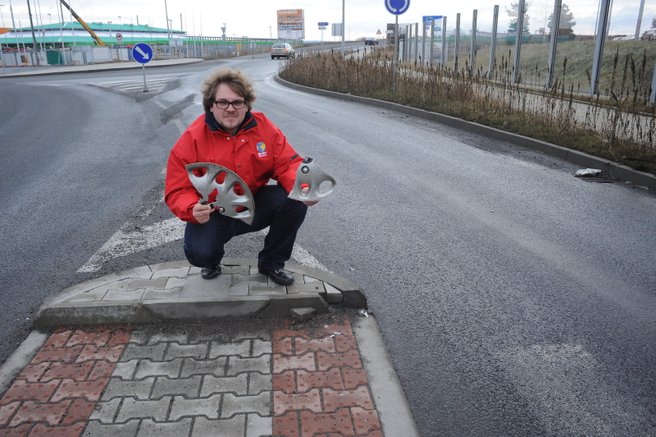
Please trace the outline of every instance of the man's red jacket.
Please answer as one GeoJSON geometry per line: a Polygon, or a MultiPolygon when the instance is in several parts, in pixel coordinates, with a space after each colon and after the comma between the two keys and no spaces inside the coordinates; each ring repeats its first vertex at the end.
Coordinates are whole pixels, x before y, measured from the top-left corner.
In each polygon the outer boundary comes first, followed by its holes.
{"type": "Polygon", "coordinates": [[[302,159],[288,142],[281,130],[261,112],[247,112],[244,122],[234,136],[223,131],[210,112],[200,116],[186,129],[171,150],[168,161],[165,182],[165,201],[171,211],[183,221],[196,222],[191,213],[193,206],[199,201],[200,196],[189,180],[185,165],[197,162],[211,162],[222,166],[238,174],[248,186],[254,196],[271,179],[276,180],[288,193],[292,190],[298,168],[302,159]]]}

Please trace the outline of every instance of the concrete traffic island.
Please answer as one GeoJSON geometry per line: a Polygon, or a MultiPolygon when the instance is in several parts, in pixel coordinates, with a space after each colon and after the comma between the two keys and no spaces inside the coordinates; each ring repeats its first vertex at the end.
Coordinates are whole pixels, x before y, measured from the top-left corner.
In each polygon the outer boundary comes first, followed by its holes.
{"type": "Polygon", "coordinates": [[[298,313],[298,309],[313,309],[318,313],[327,312],[330,304],[340,304],[346,307],[367,308],[367,301],[359,287],[350,281],[325,271],[288,263],[286,269],[294,274],[295,282],[287,287],[276,284],[257,271],[257,259],[233,259],[225,258],[222,264],[222,274],[215,279],[205,280],[200,277],[200,269],[189,265],[186,260],[139,267],[116,274],[111,274],[78,284],[63,290],[57,295],[45,301],[35,318],[34,325],[38,327],[108,323],[127,323],[132,324],[205,319],[291,317],[298,313]]]}

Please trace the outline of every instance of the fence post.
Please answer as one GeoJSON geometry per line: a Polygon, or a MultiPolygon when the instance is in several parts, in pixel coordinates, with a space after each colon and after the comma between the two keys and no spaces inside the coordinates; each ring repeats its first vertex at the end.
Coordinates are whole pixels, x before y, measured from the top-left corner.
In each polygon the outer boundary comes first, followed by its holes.
{"type": "Polygon", "coordinates": [[[498,24],[499,5],[494,5],[493,20],[492,35],[491,40],[490,55],[488,71],[488,80],[493,78],[496,61],[496,48],[498,24]]]}
{"type": "Polygon", "coordinates": [[[471,37],[470,54],[470,75],[473,75],[476,69],[476,40],[477,18],[477,12],[479,12],[475,9],[473,10],[472,27],[471,37]]]}
{"type": "Polygon", "coordinates": [[[456,13],[456,25],[455,44],[454,53],[455,51],[454,64],[454,72],[457,72],[458,68],[459,55],[460,29],[460,13],[456,13]]]}
{"type": "Polygon", "coordinates": [[[431,68],[433,64],[434,52],[434,38],[435,34],[434,30],[435,26],[434,27],[435,22],[434,18],[431,18],[430,24],[431,24],[430,38],[429,59],[429,65],[431,68]]]}
{"type": "Polygon", "coordinates": [[[512,81],[515,85],[519,81],[521,74],[520,54],[521,50],[521,41],[523,34],[523,28],[524,16],[526,9],[525,0],[519,0],[518,9],[518,14],[516,34],[515,49],[514,58],[514,67],[512,81]]]}
{"type": "Polygon", "coordinates": [[[447,34],[446,35],[447,18],[445,15],[442,19],[442,40],[441,61],[442,67],[445,67],[448,59],[448,51],[446,38],[447,34]]]}
{"type": "Polygon", "coordinates": [[[414,61],[415,65],[417,65],[418,59],[419,49],[418,45],[419,39],[419,31],[418,33],[419,27],[418,29],[419,24],[417,23],[415,23],[415,52],[414,61]]]}
{"type": "Polygon", "coordinates": [[[554,11],[552,17],[552,21],[551,38],[548,62],[548,70],[546,86],[547,90],[551,88],[553,84],[555,66],[555,62],[557,51],[557,46],[559,31],[560,18],[561,14],[562,0],[555,0],[554,7],[554,11]]]}
{"type": "Polygon", "coordinates": [[[654,65],[654,69],[652,79],[651,89],[651,93],[649,101],[650,104],[656,104],[656,62],[654,65]]]}

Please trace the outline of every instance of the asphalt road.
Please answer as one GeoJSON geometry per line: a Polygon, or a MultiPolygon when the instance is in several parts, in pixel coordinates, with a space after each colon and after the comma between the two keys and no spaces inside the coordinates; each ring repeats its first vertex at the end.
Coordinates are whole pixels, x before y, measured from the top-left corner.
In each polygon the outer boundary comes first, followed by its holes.
{"type": "MultiPolygon", "coordinates": [[[[363,286],[378,321],[422,435],[516,436],[537,435],[647,436],[656,434],[656,276],[656,195],[628,185],[591,183],[574,177],[574,166],[506,143],[378,108],[305,94],[282,87],[272,80],[279,61],[246,58],[219,63],[240,67],[254,79],[258,99],[255,106],[276,121],[302,156],[310,156],[337,179],[336,192],[311,209],[296,242],[330,270],[363,286]]],[[[122,91],[126,73],[0,81],[0,99],[10,98],[22,110],[7,121],[7,106],[2,107],[0,130],[3,157],[0,192],[9,205],[0,222],[3,248],[2,302],[15,302],[2,319],[4,355],[12,349],[4,340],[17,341],[29,324],[23,320],[42,298],[70,282],[142,264],[182,258],[179,241],[169,241],[107,260],[97,272],[76,272],[117,231],[136,233],[171,218],[161,201],[161,172],[168,149],[183,127],[199,114],[197,93],[201,79],[216,62],[187,67],[158,69],[152,78],[167,84],[160,94],[146,100],[122,91]],[[17,92],[13,84],[30,84],[30,95],[17,92]]],[[[232,240],[227,256],[255,256],[262,238],[256,235],[232,240]]]]}

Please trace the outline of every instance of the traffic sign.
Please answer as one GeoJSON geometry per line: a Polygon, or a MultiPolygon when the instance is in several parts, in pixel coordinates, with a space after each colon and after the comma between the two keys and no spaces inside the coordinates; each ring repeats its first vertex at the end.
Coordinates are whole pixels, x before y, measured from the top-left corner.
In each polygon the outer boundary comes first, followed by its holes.
{"type": "Polygon", "coordinates": [[[121,33],[117,32],[115,35],[116,40],[120,43],[122,41],[123,37],[121,33]]]}
{"type": "Polygon", "coordinates": [[[153,51],[151,46],[145,43],[138,43],[133,47],[132,51],[132,55],[135,61],[139,63],[144,64],[148,63],[152,59],[153,51]]]}
{"type": "Polygon", "coordinates": [[[395,15],[399,15],[405,13],[409,7],[410,0],[385,0],[385,6],[389,12],[395,15]]]}

